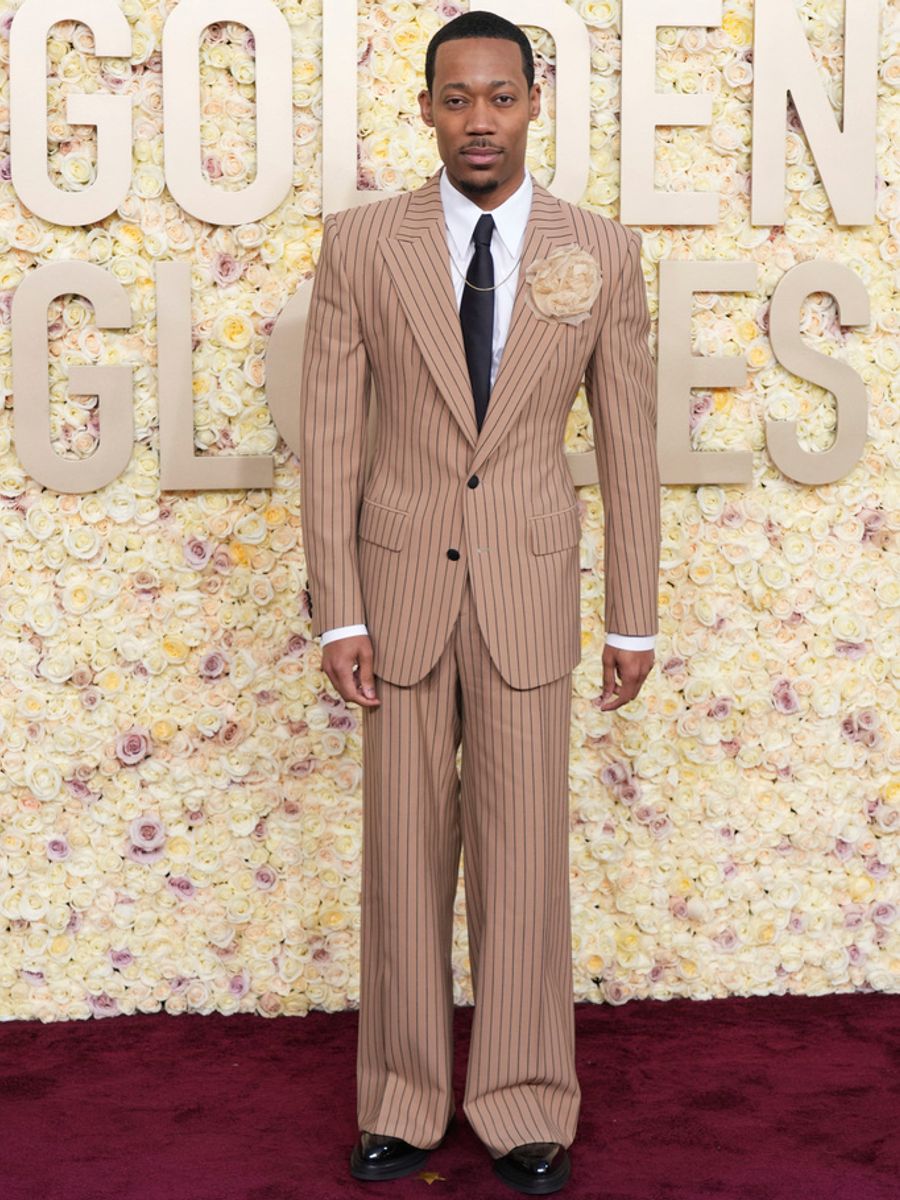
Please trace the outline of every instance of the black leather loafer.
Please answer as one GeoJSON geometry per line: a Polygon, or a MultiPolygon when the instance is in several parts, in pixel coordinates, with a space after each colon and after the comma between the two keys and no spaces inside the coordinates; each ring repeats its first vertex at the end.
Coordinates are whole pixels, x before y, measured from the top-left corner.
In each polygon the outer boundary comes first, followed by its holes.
{"type": "Polygon", "coordinates": [[[493,1160],[493,1171],[507,1184],[520,1191],[532,1194],[546,1194],[560,1189],[569,1177],[572,1168],[567,1150],[558,1143],[529,1143],[515,1147],[505,1155],[493,1160]]]}
{"type": "MultiPolygon", "coordinates": [[[[374,1181],[398,1178],[410,1174],[423,1166],[433,1148],[421,1148],[412,1145],[401,1138],[362,1130],[350,1156],[350,1173],[357,1179],[374,1181]]],[[[451,1116],[441,1141],[440,1146],[455,1123],[455,1114],[451,1116]]]]}

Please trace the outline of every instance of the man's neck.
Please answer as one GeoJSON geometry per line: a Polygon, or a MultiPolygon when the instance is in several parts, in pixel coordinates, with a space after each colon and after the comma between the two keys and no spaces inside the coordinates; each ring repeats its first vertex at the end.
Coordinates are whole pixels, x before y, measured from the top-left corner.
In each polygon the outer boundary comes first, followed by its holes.
{"type": "Polygon", "coordinates": [[[514,194],[525,180],[525,166],[521,168],[516,179],[505,181],[501,187],[490,192],[471,192],[464,187],[457,183],[444,165],[444,171],[450,184],[461,194],[484,211],[489,211],[497,208],[514,194]]]}

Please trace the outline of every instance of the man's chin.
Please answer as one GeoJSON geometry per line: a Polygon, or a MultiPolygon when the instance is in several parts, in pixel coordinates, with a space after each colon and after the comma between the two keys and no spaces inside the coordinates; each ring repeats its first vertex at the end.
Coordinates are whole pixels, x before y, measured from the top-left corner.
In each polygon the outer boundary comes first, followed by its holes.
{"type": "Polygon", "coordinates": [[[469,167],[466,173],[457,175],[459,185],[464,191],[474,194],[489,194],[498,188],[500,182],[499,177],[476,171],[469,167]]]}

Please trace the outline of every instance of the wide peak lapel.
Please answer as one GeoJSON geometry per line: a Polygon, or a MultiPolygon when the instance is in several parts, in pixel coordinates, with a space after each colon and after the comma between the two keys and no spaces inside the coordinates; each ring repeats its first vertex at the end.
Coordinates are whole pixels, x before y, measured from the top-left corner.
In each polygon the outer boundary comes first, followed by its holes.
{"type": "Polygon", "coordinates": [[[437,387],[451,409],[471,445],[475,446],[478,432],[454,285],[451,277],[438,170],[419,188],[411,192],[403,214],[390,235],[381,239],[380,246],[414,337],[437,387]]]}
{"type": "Polygon", "coordinates": [[[563,335],[561,322],[541,319],[525,300],[525,272],[534,260],[545,257],[557,247],[577,240],[577,233],[566,206],[547,189],[533,180],[532,205],[524,236],[513,309],[498,373],[490,395],[486,415],[479,434],[471,469],[476,470],[501,439],[540,377],[542,364],[548,357],[556,340],[563,335]]]}

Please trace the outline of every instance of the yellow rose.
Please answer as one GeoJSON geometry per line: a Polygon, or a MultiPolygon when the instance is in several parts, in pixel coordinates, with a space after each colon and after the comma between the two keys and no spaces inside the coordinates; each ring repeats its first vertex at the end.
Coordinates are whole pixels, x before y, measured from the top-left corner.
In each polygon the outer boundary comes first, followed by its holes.
{"type": "Polygon", "coordinates": [[[243,349],[249,345],[253,332],[253,327],[250,321],[244,314],[232,311],[225,314],[214,323],[212,338],[218,344],[233,349],[243,349]]]}

